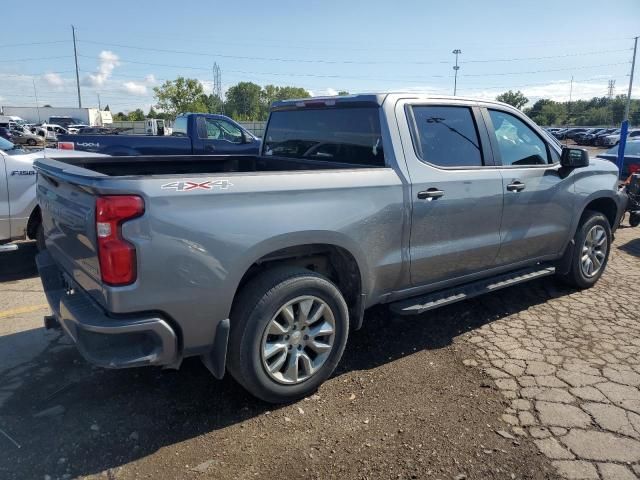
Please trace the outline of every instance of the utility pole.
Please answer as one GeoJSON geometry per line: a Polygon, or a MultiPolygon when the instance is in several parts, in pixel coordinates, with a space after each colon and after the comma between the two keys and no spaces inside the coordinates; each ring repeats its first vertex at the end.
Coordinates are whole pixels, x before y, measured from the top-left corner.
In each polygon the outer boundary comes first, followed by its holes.
{"type": "Polygon", "coordinates": [[[571,108],[572,95],[573,83],[574,78],[572,74],[571,79],[570,85],[569,100],[567,110],[568,110],[567,115],[567,124],[570,124],[571,108]]]}
{"type": "Polygon", "coordinates": [[[213,76],[213,84],[212,93],[214,97],[218,97],[220,101],[220,105],[221,113],[224,114],[224,104],[222,100],[222,89],[221,74],[221,70],[218,64],[214,62],[212,70],[213,76]]]}
{"type": "Polygon", "coordinates": [[[456,96],[457,88],[457,79],[458,71],[460,68],[458,64],[458,55],[462,53],[463,52],[459,49],[455,49],[451,52],[456,55],[455,56],[455,66],[453,66],[454,74],[454,88],[453,95],[456,96]]]}
{"type": "Polygon", "coordinates": [[[634,73],[637,49],[638,41],[638,35],[634,39],[634,45],[631,70],[630,75],[628,91],[623,121],[621,125],[620,140],[618,148],[618,152],[617,165],[620,171],[622,171],[624,163],[624,156],[629,124],[629,114],[631,99],[634,73]]]}
{"type": "Polygon", "coordinates": [[[615,124],[614,123],[613,114],[613,105],[612,101],[614,94],[616,80],[614,79],[608,81],[608,94],[609,104],[611,112],[611,125],[615,124]]]}
{"type": "Polygon", "coordinates": [[[81,96],[79,78],[78,60],[77,55],[77,49],[75,31],[75,27],[71,24],[72,30],[73,43],[74,51],[75,66],[76,78],[77,89],[78,101],[78,107],[80,108],[82,107],[81,100],[81,96]]]}
{"type": "Polygon", "coordinates": [[[97,109],[102,110],[101,107],[100,95],[101,94],[97,93],[98,105],[99,108],[97,109]]]}
{"type": "Polygon", "coordinates": [[[37,91],[35,83],[35,79],[32,79],[34,92],[36,107],[38,118],[38,123],[41,123],[41,119],[40,114],[38,100],[37,91]]]}

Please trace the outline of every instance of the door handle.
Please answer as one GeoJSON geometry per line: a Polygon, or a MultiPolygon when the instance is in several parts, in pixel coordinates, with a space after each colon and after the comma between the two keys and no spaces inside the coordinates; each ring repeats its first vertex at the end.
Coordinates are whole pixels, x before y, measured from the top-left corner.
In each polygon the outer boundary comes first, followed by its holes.
{"type": "Polygon", "coordinates": [[[509,184],[506,188],[508,191],[519,192],[525,189],[526,185],[523,183],[519,181],[514,181],[513,183],[509,184]]]}
{"type": "Polygon", "coordinates": [[[211,145],[205,145],[205,151],[209,151],[211,152],[215,151],[215,146],[211,145]]]}
{"type": "Polygon", "coordinates": [[[439,198],[443,196],[445,192],[436,188],[432,187],[424,191],[421,191],[417,193],[417,198],[420,199],[426,199],[430,200],[439,198]]]}

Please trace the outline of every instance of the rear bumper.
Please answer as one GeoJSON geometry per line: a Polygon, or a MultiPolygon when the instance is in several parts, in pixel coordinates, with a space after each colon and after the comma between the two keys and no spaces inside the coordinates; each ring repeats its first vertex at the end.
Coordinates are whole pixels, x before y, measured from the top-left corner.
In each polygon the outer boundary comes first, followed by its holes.
{"type": "MultiPolygon", "coordinates": [[[[176,333],[168,322],[160,316],[149,314],[132,315],[125,318],[111,318],[81,288],[72,288],[71,294],[68,283],[48,252],[44,251],[37,256],[36,261],[47,299],[56,321],[73,341],[84,358],[92,363],[105,368],[122,368],[153,365],[160,366],[175,366],[179,365],[178,342],[176,333]]],[[[51,325],[51,317],[46,324],[51,325]]]]}

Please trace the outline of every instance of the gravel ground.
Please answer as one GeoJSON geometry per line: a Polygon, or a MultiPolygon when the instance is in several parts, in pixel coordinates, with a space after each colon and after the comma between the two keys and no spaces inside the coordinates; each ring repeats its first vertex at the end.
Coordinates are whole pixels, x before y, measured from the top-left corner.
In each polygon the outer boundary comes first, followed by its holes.
{"type": "Polygon", "coordinates": [[[640,399],[639,338],[637,285],[640,275],[640,229],[619,230],[608,270],[596,288],[578,293],[547,278],[416,317],[393,318],[384,307],[367,312],[364,329],[353,333],[338,371],[314,396],[289,406],[275,407],[253,399],[229,377],[216,382],[198,361],[186,361],[179,372],[148,369],[110,371],[90,367],[59,332],[45,332],[41,327],[42,315],[48,313],[32,261],[35,249],[31,243],[2,257],[0,270],[0,479],[51,478],[282,478],[408,478],[460,479],[633,478],[640,462],[640,424],[634,422],[640,399]]]}

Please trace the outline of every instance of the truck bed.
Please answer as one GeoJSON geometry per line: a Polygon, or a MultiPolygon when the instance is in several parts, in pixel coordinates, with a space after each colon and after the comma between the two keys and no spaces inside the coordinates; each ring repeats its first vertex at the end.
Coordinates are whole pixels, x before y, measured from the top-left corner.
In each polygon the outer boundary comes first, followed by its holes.
{"type": "Polygon", "coordinates": [[[298,159],[270,156],[216,155],[190,156],[183,155],[179,156],[147,156],[125,157],[81,157],[56,159],[60,162],[111,177],[126,176],[168,175],[244,172],[242,173],[306,170],[348,169],[359,168],[373,168],[369,165],[347,164],[322,160],[298,159]]]}

